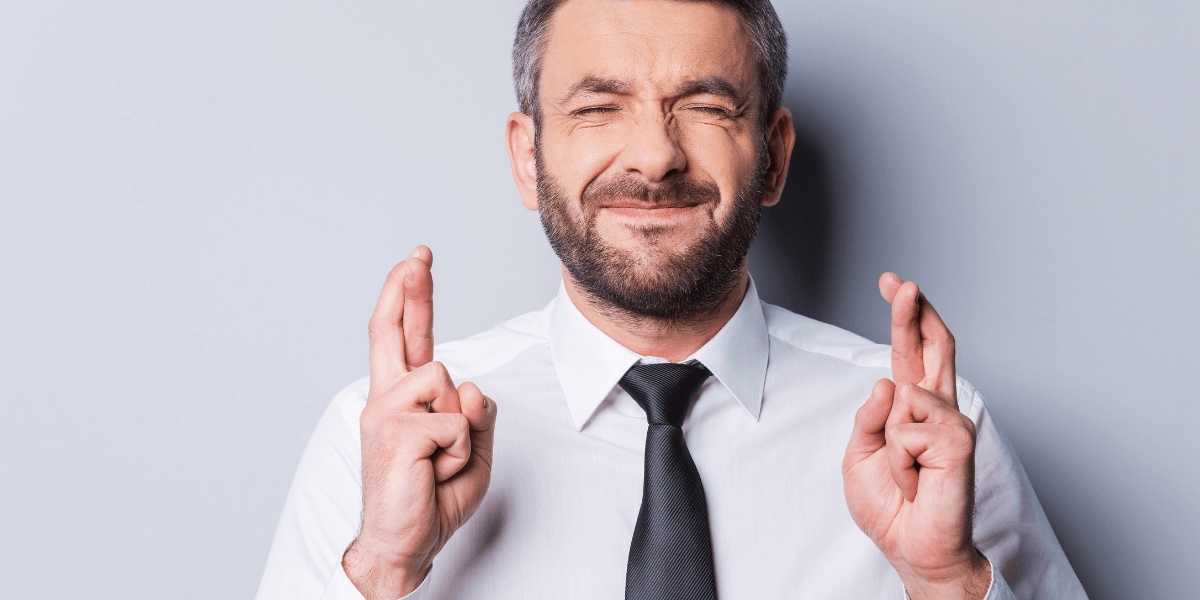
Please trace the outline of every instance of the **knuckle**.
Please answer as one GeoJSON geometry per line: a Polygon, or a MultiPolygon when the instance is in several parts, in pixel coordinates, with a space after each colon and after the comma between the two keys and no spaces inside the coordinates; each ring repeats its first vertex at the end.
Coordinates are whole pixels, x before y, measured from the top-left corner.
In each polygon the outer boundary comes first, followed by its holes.
{"type": "Polygon", "coordinates": [[[947,435],[951,444],[958,448],[966,449],[973,448],[974,444],[974,437],[973,432],[965,427],[955,427],[951,428],[947,435]]]}
{"type": "Polygon", "coordinates": [[[448,370],[442,362],[434,360],[427,363],[426,367],[434,377],[440,380],[448,381],[450,379],[448,370]]]}
{"type": "Polygon", "coordinates": [[[973,442],[977,436],[977,429],[974,423],[970,418],[965,415],[961,415],[962,420],[965,428],[968,432],[973,442]]]}
{"type": "Polygon", "coordinates": [[[380,420],[380,415],[377,415],[380,411],[378,403],[368,403],[359,416],[360,427],[365,428],[369,426],[372,426],[380,420]]]}
{"type": "Polygon", "coordinates": [[[365,438],[375,430],[375,419],[365,410],[360,414],[359,423],[360,431],[365,438]]]}
{"type": "Polygon", "coordinates": [[[379,321],[377,316],[372,316],[368,321],[367,326],[367,330],[369,338],[377,338],[383,331],[383,326],[379,321]]]}
{"type": "Polygon", "coordinates": [[[890,445],[900,433],[900,430],[897,424],[890,423],[885,425],[884,429],[885,441],[890,445]]]}
{"type": "Polygon", "coordinates": [[[434,379],[436,375],[432,363],[426,363],[418,367],[413,367],[409,374],[413,379],[414,383],[419,382],[419,385],[423,386],[428,385],[428,382],[434,379]]]}

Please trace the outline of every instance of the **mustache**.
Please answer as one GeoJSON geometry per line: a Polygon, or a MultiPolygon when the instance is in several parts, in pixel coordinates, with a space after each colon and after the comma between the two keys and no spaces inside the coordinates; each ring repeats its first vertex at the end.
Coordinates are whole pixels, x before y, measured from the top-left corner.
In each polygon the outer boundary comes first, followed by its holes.
{"type": "Polygon", "coordinates": [[[691,206],[710,202],[715,204],[720,201],[720,191],[715,182],[704,182],[685,177],[671,177],[660,183],[651,184],[634,175],[619,175],[592,182],[582,193],[581,202],[584,212],[591,216],[605,205],[632,200],[636,202],[651,205],[682,206],[691,206]]]}

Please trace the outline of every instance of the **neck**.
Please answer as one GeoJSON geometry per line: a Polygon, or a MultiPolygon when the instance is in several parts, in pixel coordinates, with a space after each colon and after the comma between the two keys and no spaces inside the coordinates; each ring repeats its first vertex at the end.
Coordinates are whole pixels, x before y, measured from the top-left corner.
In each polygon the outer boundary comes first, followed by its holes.
{"type": "Polygon", "coordinates": [[[674,363],[682,361],[694,353],[715,336],[736,312],[742,303],[749,284],[749,276],[744,265],[736,283],[714,313],[684,322],[674,322],[652,319],[629,313],[593,299],[571,276],[563,267],[564,284],[571,301],[589,321],[604,333],[625,347],[640,355],[660,357],[674,363]]]}

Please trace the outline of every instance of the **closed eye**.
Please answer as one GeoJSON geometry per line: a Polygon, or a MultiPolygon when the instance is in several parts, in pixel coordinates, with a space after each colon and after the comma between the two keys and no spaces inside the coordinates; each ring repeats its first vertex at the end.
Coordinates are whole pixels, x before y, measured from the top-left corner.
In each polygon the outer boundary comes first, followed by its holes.
{"type": "Polygon", "coordinates": [[[717,106],[705,105],[695,105],[687,107],[689,110],[693,110],[711,114],[722,117],[730,118],[734,115],[728,110],[717,106]]]}
{"type": "Polygon", "coordinates": [[[573,116],[582,116],[609,113],[619,110],[618,107],[609,105],[603,105],[601,106],[591,106],[582,108],[569,113],[573,116]]]}

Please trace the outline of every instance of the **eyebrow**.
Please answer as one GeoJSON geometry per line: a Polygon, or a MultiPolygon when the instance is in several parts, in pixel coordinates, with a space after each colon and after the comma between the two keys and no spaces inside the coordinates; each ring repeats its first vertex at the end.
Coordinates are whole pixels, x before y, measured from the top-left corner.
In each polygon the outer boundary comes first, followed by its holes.
{"type": "MultiPolygon", "coordinates": [[[[731,83],[721,77],[713,76],[684,81],[677,86],[674,94],[676,98],[702,94],[709,94],[726,98],[740,106],[745,100],[744,95],[731,83]]],[[[569,87],[565,94],[558,101],[564,105],[582,94],[631,94],[634,86],[628,81],[611,78],[590,75],[584,77],[569,87]]]]}
{"type": "Polygon", "coordinates": [[[678,98],[694,95],[707,94],[724,97],[739,105],[743,103],[745,97],[737,88],[726,80],[720,77],[713,76],[685,81],[676,88],[675,95],[678,98]]]}
{"type": "Polygon", "coordinates": [[[619,94],[630,94],[633,86],[627,81],[595,76],[585,76],[570,87],[560,100],[561,103],[566,103],[581,94],[604,94],[608,93],[619,94]]]}

